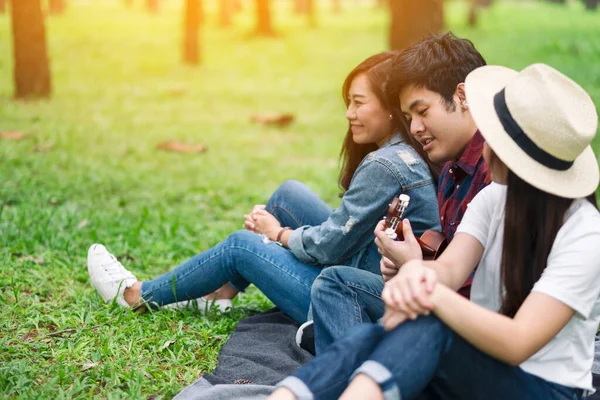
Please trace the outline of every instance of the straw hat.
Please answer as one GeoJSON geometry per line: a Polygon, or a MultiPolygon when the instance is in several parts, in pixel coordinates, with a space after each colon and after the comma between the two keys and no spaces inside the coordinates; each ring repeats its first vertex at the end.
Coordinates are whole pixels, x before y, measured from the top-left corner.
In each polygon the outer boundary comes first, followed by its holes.
{"type": "Polygon", "coordinates": [[[598,128],[598,116],[590,96],[576,83],[558,71],[544,64],[534,64],[518,72],[501,66],[485,66],[472,71],[465,80],[466,95],[473,119],[486,141],[503,163],[519,177],[540,190],[566,198],[584,197],[594,192],[598,186],[600,178],[598,163],[590,146],[598,128]]]}

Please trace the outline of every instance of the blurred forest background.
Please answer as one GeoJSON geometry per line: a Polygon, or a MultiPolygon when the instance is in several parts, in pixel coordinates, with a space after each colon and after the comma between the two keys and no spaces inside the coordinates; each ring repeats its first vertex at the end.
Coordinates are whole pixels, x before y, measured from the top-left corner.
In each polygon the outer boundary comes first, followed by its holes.
{"type": "Polygon", "coordinates": [[[595,1],[313,0],[0,0],[0,398],[169,398],[216,365],[217,352],[241,317],[271,305],[256,289],[238,299],[233,313],[201,315],[194,310],[137,314],[103,303],[89,283],[86,267],[87,249],[91,243],[101,242],[141,279],[155,277],[242,227],[243,215],[255,204],[264,203],[280,183],[290,178],[305,182],[333,207],[339,204],[337,180],[339,151],[347,126],[340,87],[347,73],[367,56],[391,48],[400,49],[429,32],[453,31],[458,36],[470,38],[489,62],[520,69],[534,62],[546,62],[578,81],[600,105],[600,12],[595,1]]]}

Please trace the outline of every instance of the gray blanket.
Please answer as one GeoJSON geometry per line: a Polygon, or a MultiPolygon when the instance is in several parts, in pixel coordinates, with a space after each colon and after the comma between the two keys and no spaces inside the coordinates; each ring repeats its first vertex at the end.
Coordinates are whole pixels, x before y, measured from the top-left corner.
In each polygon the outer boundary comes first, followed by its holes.
{"type": "Polygon", "coordinates": [[[228,400],[232,399],[249,400],[263,399],[273,392],[275,384],[295,371],[302,365],[309,361],[313,357],[308,352],[299,348],[295,342],[295,335],[299,325],[276,308],[241,320],[233,333],[221,350],[218,361],[218,365],[213,374],[205,375],[179,393],[174,399],[181,400],[228,400]]]}
{"type": "MultiPolygon", "coordinates": [[[[221,351],[218,366],[213,375],[204,375],[177,395],[174,399],[181,400],[257,400],[265,398],[274,391],[274,385],[297,369],[312,358],[310,354],[296,346],[294,337],[299,324],[275,309],[242,320],[221,351]]],[[[594,387],[600,387],[600,337],[596,337],[595,348],[595,358],[592,370],[594,374],[594,387]]],[[[600,390],[598,390],[588,400],[600,400],[600,390]]]]}

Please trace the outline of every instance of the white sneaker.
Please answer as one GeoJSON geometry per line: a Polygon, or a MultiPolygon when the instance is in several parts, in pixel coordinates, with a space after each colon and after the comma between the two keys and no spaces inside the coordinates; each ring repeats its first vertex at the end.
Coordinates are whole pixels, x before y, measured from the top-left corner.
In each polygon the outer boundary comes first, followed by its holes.
{"type": "Polygon", "coordinates": [[[234,307],[231,299],[227,299],[207,300],[203,298],[199,298],[197,299],[187,300],[165,305],[161,308],[166,308],[174,310],[189,308],[196,308],[203,313],[211,309],[213,303],[219,311],[224,312],[234,307]]]}
{"type": "Polygon", "coordinates": [[[131,287],[137,280],[135,276],[129,271],[111,254],[107,250],[102,244],[95,244],[89,247],[87,265],[91,282],[104,301],[109,302],[116,298],[117,303],[124,307],[130,307],[125,300],[123,296],[124,289],[131,287]]]}

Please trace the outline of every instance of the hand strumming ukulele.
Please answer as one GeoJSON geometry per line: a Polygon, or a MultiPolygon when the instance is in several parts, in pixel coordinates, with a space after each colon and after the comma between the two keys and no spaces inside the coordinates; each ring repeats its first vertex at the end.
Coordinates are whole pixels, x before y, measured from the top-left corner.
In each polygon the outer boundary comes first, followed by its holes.
{"type": "MultiPolygon", "coordinates": [[[[402,193],[399,197],[395,197],[390,205],[384,220],[386,229],[385,232],[390,239],[397,240],[404,240],[402,229],[402,217],[410,201],[410,197],[402,193]]],[[[422,234],[420,238],[416,238],[422,250],[424,260],[434,260],[440,255],[447,246],[447,240],[442,232],[430,229],[422,234]]]]}

